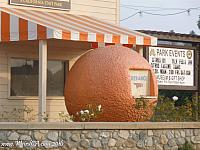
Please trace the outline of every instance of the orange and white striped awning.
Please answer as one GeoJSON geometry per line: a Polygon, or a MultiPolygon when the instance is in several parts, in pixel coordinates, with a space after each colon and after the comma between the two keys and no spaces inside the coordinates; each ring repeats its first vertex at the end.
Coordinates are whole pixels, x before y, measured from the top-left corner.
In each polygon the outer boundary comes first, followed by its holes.
{"type": "Polygon", "coordinates": [[[98,19],[87,16],[79,15],[75,15],[63,13],[47,12],[32,10],[28,10],[5,7],[0,7],[0,42],[9,41],[21,41],[26,40],[49,39],[55,39],[72,40],[93,42],[106,43],[122,44],[145,45],[157,45],[157,38],[155,37],[131,30],[126,29],[113,24],[107,23],[98,19]]]}

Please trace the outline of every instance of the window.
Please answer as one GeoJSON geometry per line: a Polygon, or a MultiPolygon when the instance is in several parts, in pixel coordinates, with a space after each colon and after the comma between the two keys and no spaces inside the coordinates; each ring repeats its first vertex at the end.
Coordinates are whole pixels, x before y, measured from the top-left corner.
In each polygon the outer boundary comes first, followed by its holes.
{"type": "MultiPolygon", "coordinates": [[[[12,58],[11,61],[11,87],[10,85],[11,91],[11,96],[38,96],[38,90],[39,70],[39,62],[38,60],[28,59],[16,59],[12,58]]],[[[49,60],[47,66],[47,96],[63,96],[64,91],[65,73],[65,62],[61,61],[55,61],[49,60]]]]}

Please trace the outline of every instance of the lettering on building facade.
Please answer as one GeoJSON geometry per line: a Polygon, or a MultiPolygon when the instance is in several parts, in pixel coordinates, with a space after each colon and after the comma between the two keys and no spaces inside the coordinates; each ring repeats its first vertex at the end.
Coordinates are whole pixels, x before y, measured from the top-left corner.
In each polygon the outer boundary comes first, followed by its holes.
{"type": "Polygon", "coordinates": [[[36,7],[49,8],[53,9],[68,10],[71,8],[70,0],[10,0],[10,4],[12,5],[16,5],[29,6],[36,7]]]}

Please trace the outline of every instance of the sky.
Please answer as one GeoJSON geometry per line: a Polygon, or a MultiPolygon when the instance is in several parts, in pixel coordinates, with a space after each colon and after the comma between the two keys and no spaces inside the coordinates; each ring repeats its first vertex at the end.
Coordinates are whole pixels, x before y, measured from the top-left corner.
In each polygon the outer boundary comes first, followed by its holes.
{"type": "Polygon", "coordinates": [[[198,19],[200,14],[200,0],[120,0],[121,5],[120,10],[120,16],[121,20],[130,16],[134,14],[136,14],[136,15],[130,18],[123,21],[120,21],[121,26],[127,27],[136,30],[148,30],[163,31],[167,31],[173,30],[178,33],[188,33],[192,30],[194,30],[196,34],[200,34],[200,29],[198,29],[197,24],[198,19]],[[180,14],[168,16],[164,16],[152,15],[143,13],[139,14],[138,12],[144,12],[162,15],[177,13],[185,11],[186,11],[190,8],[198,8],[196,9],[190,9],[190,13],[186,12],[180,14]]]}

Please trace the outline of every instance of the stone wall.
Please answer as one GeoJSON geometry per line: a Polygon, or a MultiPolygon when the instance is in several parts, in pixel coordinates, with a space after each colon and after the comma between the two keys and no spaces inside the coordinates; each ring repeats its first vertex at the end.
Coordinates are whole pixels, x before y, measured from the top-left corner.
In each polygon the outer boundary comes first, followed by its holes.
{"type": "Polygon", "coordinates": [[[200,127],[199,123],[56,123],[36,123],[32,124],[20,123],[0,123],[0,144],[2,150],[7,149],[16,149],[16,147],[19,149],[48,149],[61,150],[59,149],[68,150],[176,150],[180,147],[187,141],[193,145],[196,150],[200,150],[200,127]]]}

